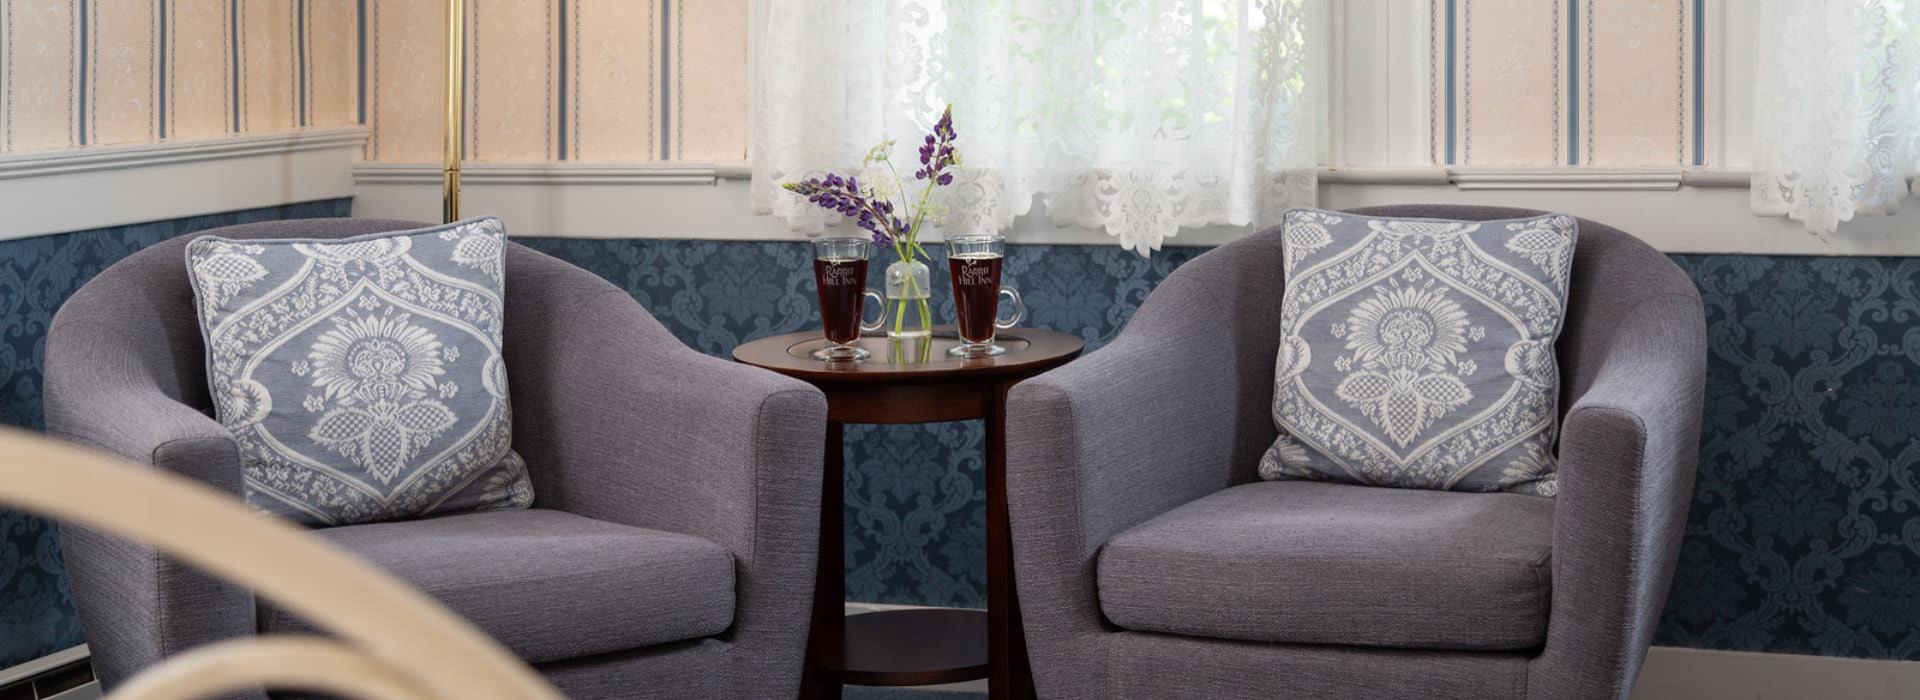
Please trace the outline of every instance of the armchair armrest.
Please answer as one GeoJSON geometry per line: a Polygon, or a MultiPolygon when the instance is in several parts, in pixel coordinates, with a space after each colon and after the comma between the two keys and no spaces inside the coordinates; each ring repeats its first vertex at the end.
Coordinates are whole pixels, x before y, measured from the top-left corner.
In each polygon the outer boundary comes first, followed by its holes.
{"type": "MultiPolygon", "coordinates": [[[[231,435],[212,418],[177,400],[162,376],[173,373],[173,362],[200,362],[197,336],[182,338],[173,324],[125,315],[108,324],[88,312],[85,301],[62,309],[49,331],[45,395],[48,434],[188,477],[242,498],[241,458],[231,435]]],[[[255,601],[251,592],[164,556],[150,546],[63,522],[60,532],[70,580],[100,678],[108,689],[143,668],[188,649],[224,639],[255,633],[255,601]]]]}
{"type": "Polygon", "coordinates": [[[699,536],[726,547],[735,556],[738,603],[728,637],[744,665],[733,676],[734,696],[757,697],[792,693],[799,676],[765,669],[799,669],[807,630],[817,545],[826,417],[825,397],[811,385],[764,370],[709,357],[687,348],[624,291],[558,260],[516,247],[510,254],[505,349],[514,413],[514,446],[530,463],[537,505],[608,521],[699,536]]]}
{"type": "Polygon", "coordinates": [[[1592,382],[1566,412],[1560,446],[1552,564],[1553,591],[1546,645],[1530,669],[1534,697],[1627,697],[1666,598],[1690,501],[1698,453],[1706,347],[1703,308],[1688,284],[1684,290],[1647,296],[1610,319],[1585,322],[1599,336],[1585,341],[1584,362],[1599,363],[1592,382]]]}
{"type": "Polygon", "coordinates": [[[1018,585],[1036,684],[1043,697],[1104,698],[1111,692],[1102,645],[1110,632],[1099,611],[1094,574],[1097,551],[1112,536],[1181,504],[1254,477],[1258,459],[1275,437],[1270,411],[1280,304],[1279,236],[1277,231],[1250,237],[1203,255],[1170,275],[1151,295],[1113,343],[1073,362],[1014,386],[1008,398],[1007,444],[1008,494],[1018,585]]]}

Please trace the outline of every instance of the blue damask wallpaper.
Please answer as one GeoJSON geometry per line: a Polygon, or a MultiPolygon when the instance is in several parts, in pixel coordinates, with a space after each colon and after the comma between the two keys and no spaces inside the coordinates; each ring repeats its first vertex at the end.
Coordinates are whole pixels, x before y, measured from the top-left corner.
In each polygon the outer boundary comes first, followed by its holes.
{"type": "MultiPolygon", "coordinates": [[[[1712,337],[1701,469],[1681,560],[1657,642],[1677,646],[1920,660],[1920,439],[1920,259],[1675,255],[1702,290],[1712,337]]],[[[984,601],[982,430],[977,422],[849,429],[847,499],[848,598],[861,601],[976,606],[984,601]]],[[[585,267],[628,289],[688,345],[719,356],[745,340],[807,327],[817,323],[804,244],[650,240],[532,239],[521,242],[585,267]]],[[[238,221],[341,213],[347,202],[338,201],[0,243],[0,422],[38,427],[40,355],[47,321],[65,296],[113,259],[172,235],[238,221]]],[[[1171,247],[1146,261],[1115,246],[1016,246],[1009,252],[1006,277],[1028,297],[1030,324],[1078,334],[1095,348],[1111,339],[1158,281],[1203,250],[1171,247]]],[[[80,640],[52,529],[43,521],[0,512],[0,668],[80,640]]]]}
{"type": "MultiPolygon", "coordinates": [[[[338,199],[0,242],[0,424],[38,429],[43,427],[40,397],[45,335],[53,315],[66,298],[101,270],[132,252],[174,236],[215,227],[264,220],[347,215],[352,200],[338,199]]],[[[0,509],[0,668],[81,643],[81,631],[66,584],[56,531],[48,521],[0,509]]]]}
{"type": "Polygon", "coordinates": [[[1920,277],[1920,258],[1821,258],[1685,255],[1675,259],[1700,285],[1709,325],[1710,349],[1702,451],[1693,507],[1676,577],[1656,642],[1678,646],[1920,660],[1920,438],[1920,277]]]}

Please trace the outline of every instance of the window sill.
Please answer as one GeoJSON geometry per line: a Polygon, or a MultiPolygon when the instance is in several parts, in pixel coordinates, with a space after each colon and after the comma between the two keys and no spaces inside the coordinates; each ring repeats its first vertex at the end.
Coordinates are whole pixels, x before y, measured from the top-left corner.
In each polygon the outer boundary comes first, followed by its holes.
{"type": "Polygon", "coordinates": [[[1742,171],[1695,169],[1630,169],[1536,168],[1497,169],[1491,168],[1367,168],[1346,167],[1321,169],[1319,182],[1331,184],[1372,185],[1453,185],[1461,190],[1628,190],[1669,191],[1685,187],[1748,187],[1749,173],[1742,171]]]}

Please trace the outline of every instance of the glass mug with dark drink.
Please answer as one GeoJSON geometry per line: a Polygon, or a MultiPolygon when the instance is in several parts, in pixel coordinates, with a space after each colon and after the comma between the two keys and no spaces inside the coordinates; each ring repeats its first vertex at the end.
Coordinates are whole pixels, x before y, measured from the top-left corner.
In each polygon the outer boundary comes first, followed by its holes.
{"type": "Polygon", "coordinates": [[[857,345],[861,331],[876,331],[885,326],[886,310],[884,300],[878,292],[865,287],[871,241],[859,238],[827,238],[814,240],[814,267],[822,320],[827,346],[812,353],[814,359],[826,361],[857,361],[866,359],[871,353],[857,345]],[[862,322],[864,302],[868,296],[879,300],[880,317],[869,325],[862,322]]]}
{"type": "Polygon", "coordinates": [[[949,267],[955,301],[957,330],[961,344],[949,350],[949,354],[956,357],[982,357],[1002,354],[1006,350],[994,343],[996,331],[1013,327],[1023,317],[1025,309],[1019,293],[1000,283],[1005,244],[1004,238],[997,235],[949,238],[947,242],[949,267]],[[1005,319],[999,318],[999,298],[1003,295],[1010,297],[1011,315],[1005,319]]]}

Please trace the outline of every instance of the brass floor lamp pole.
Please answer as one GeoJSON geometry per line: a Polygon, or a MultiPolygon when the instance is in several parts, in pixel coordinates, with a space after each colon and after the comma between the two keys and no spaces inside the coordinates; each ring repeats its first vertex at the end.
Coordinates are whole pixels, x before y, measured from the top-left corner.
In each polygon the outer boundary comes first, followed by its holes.
{"type": "Polygon", "coordinates": [[[459,219],[459,200],[461,185],[461,146],[463,139],[462,107],[464,99],[464,12],[465,0],[448,0],[446,69],[445,140],[443,187],[443,220],[449,223],[459,219]]]}

